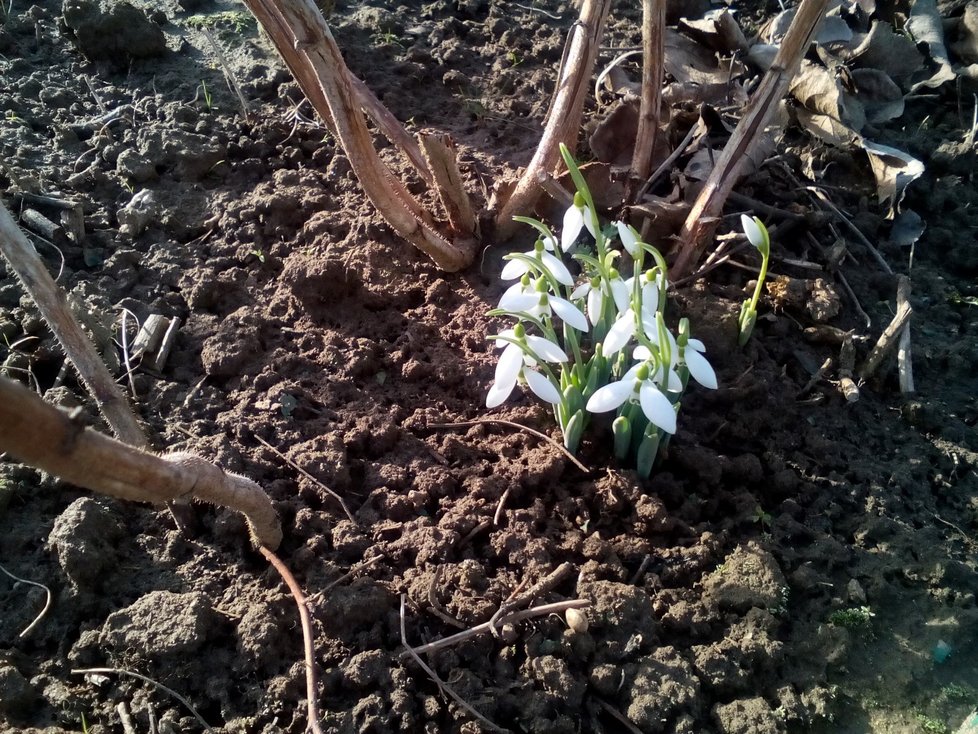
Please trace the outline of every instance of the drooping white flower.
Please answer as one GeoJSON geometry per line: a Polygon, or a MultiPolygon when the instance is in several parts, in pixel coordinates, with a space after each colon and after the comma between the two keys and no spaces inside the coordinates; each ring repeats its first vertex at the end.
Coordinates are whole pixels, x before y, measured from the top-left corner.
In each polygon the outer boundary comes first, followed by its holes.
{"type": "MultiPolygon", "coordinates": [[[[496,366],[494,382],[487,395],[486,404],[488,408],[494,408],[503,403],[510,395],[521,377],[535,394],[546,402],[556,405],[561,401],[561,395],[558,389],[547,377],[536,370],[537,360],[519,343],[499,339],[496,345],[504,345],[496,366]]],[[[555,363],[568,361],[568,357],[559,346],[544,338],[523,333],[522,328],[502,331],[498,336],[521,341],[538,359],[555,363]]]]}
{"type": "Polygon", "coordinates": [[[697,339],[690,338],[683,350],[679,361],[687,367],[691,376],[702,386],[709,389],[718,389],[718,382],[715,371],[704,355],[705,349],[703,342],[697,339]]]}
{"type": "Polygon", "coordinates": [[[769,252],[770,248],[770,238],[766,228],[757,217],[751,217],[745,214],[741,214],[741,221],[742,228],[749,242],[762,253],[769,252]]]}
{"type": "Polygon", "coordinates": [[[674,434],[677,428],[675,407],[652,378],[649,363],[643,362],[631,368],[620,381],[611,383],[600,388],[593,394],[586,405],[586,409],[593,413],[601,413],[617,409],[628,400],[638,401],[646,417],[650,422],[667,433],[674,434]]]}
{"type": "Polygon", "coordinates": [[[606,358],[610,358],[624,347],[634,335],[636,330],[635,315],[634,311],[629,308],[622,313],[609,330],[602,345],[602,353],[606,358]]]}
{"type": "Polygon", "coordinates": [[[561,231],[561,250],[567,253],[571,250],[582,230],[586,228],[592,237],[596,236],[594,229],[592,214],[590,208],[578,201],[576,196],[575,201],[563,214],[561,231]]]}
{"type": "Polygon", "coordinates": [[[525,314],[534,317],[550,316],[554,313],[566,323],[579,331],[586,332],[590,329],[587,320],[582,312],[568,300],[542,289],[539,282],[536,288],[529,290],[517,290],[512,287],[505,292],[499,303],[499,308],[508,311],[525,314]]]}
{"type": "Polygon", "coordinates": [[[634,230],[628,225],[620,220],[615,223],[621,241],[624,248],[633,259],[636,257],[639,251],[638,237],[634,230]]]}
{"type": "Polygon", "coordinates": [[[604,315],[604,305],[609,297],[614,304],[619,314],[629,306],[630,290],[626,282],[616,273],[610,280],[599,277],[594,278],[579,285],[571,294],[571,300],[575,301],[586,298],[586,313],[592,325],[596,325],[604,315]]]}
{"type": "MultiPolygon", "coordinates": [[[[549,273],[557,282],[568,286],[573,285],[573,279],[567,268],[562,261],[549,251],[554,249],[554,244],[550,237],[537,241],[533,250],[521,254],[538,262],[539,269],[543,272],[549,273]]],[[[521,258],[509,260],[502,270],[500,276],[502,280],[514,280],[531,271],[531,265],[525,260],[521,258]]]]}
{"type": "MultiPolygon", "coordinates": [[[[654,315],[658,309],[659,301],[660,291],[665,289],[665,279],[661,272],[655,273],[651,270],[644,272],[640,277],[642,301],[642,310],[644,314],[654,319],[654,315]]],[[[627,292],[629,295],[633,292],[635,279],[634,276],[624,281],[627,288],[627,292]]]]}

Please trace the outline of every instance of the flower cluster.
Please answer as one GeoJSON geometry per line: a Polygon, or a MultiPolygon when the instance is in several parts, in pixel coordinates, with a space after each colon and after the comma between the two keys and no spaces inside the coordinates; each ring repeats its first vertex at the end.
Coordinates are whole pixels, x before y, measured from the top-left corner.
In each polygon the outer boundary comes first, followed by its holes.
{"type": "Polygon", "coordinates": [[[553,406],[567,449],[575,451],[592,414],[618,411],[612,426],[618,458],[634,455],[640,475],[648,476],[658,451],[676,430],[680,400],[691,378],[709,389],[717,388],[716,374],[704,355],[704,343],[690,336],[688,319],[680,320],[677,335],[666,327],[667,266],[661,254],[622,221],[602,230],[590,192],[568,150],[561,149],[577,189],[573,204],[565,211],[559,238],[546,224],[526,217],[517,219],[535,228],[539,236],[532,250],[510,254],[500,277],[513,282],[491,314],[515,318],[515,326],[490,337],[501,350],[487,404],[490,409],[504,403],[519,383],[527,386],[537,397],[553,406]],[[593,240],[593,248],[577,247],[579,239],[593,240]],[[567,260],[581,273],[575,279],[567,260]]]}

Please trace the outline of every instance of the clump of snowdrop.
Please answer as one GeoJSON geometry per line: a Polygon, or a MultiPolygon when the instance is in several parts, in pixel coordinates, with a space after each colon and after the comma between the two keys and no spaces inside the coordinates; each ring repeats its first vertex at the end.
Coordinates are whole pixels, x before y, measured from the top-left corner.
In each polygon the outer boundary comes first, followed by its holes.
{"type": "Polygon", "coordinates": [[[512,282],[491,314],[515,319],[515,325],[489,337],[501,349],[493,383],[486,401],[489,408],[500,406],[520,384],[552,406],[568,449],[575,452],[592,415],[615,412],[612,428],[616,456],[622,460],[632,457],[641,476],[649,475],[658,452],[676,431],[681,399],[691,378],[706,388],[716,389],[717,378],[705,355],[704,343],[691,337],[688,319],[680,319],[676,336],[666,326],[668,271],[662,255],[622,221],[603,228],[597,216],[593,198],[568,149],[560,147],[577,189],[573,203],[564,214],[559,236],[541,221],[520,217],[516,219],[536,229],[538,238],[531,250],[509,254],[501,278],[512,282]],[[594,247],[574,252],[576,244],[586,231],[594,247]]]}
{"type": "Polygon", "coordinates": [[[770,258],[770,239],[768,230],[758,217],[750,217],[745,214],[741,216],[741,225],[748,240],[760,253],[762,257],[762,262],[753,297],[742,304],[738,322],[739,330],[739,345],[744,346],[750,338],[756,322],[757,314],[756,310],[766,277],[770,258]]]}

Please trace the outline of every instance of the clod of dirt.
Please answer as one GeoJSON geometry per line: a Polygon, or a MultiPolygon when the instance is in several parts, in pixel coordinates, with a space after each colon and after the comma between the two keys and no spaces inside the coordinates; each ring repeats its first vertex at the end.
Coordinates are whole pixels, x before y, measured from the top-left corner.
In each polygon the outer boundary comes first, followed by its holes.
{"type": "Polygon", "coordinates": [[[2,665],[0,669],[0,711],[9,714],[30,711],[36,699],[35,691],[25,677],[14,667],[10,665],[2,665]]]}
{"type": "Polygon", "coordinates": [[[245,307],[233,313],[222,322],[216,334],[205,340],[201,356],[205,373],[213,376],[230,377],[240,373],[242,368],[247,361],[262,351],[258,325],[258,318],[250,308],[245,307]]]}
{"type": "Polygon", "coordinates": [[[107,618],[100,634],[100,643],[118,654],[137,650],[141,656],[154,659],[167,658],[173,659],[195,653],[204,645],[216,625],[217,619],[209,598],[203,592],[177,593],[165,591],[154,591],[142,597],[128,607],[112,614],[107,618]],[[159,623],[162,618],[168,621],[163,626],[159,623]]]}
{"type": "Polygon", "coordinates": [[[690,665],[674,647],[662,647],[636,665],[626,666],[626,682],[623,687],[628,705],[626,715],[643,732],[657,733],[665,730],[664,726],[667,721],[686,709],[695,707],[699,692],[699,683],[690,665]]]}
{"type": "Polygon", "coordinates": [[[150,224],[159,219],[161,212],[161,207],[154,192],[149,189],[145,189],[136,193],[127,205],[121,209],[117,213],[121,233],[133,239],[143,233],[150,224]]]}
{"type": "Polygon", "coordinates": [[[172,169],[176,179],[184,181],[197,181],[204,177],[227,155],[226,148],[210,137],[175,128],[152,127],[141,129],[137,136],[137,149],[155,168],[172,169]]]}
{"type": "Polygon", "coordinates": [[[148,18],[144,11],[136,8],[129,3],[109,0],[99,3],[88,0],[65,0],[62,10],[64,24],[72,33],[68,35],[82,54],[91,60],[108,60],[122,67],[129,58],[151,58],[163,55],[166,50],[165,36],[159,26],[148,18]]]}
{"type": "Polygon", "coordinates": [[[157,178],[158,174],[152,161],[146,156],[132,149],[127,149],[120,152],[116,164],[116,169],[119,174],[124,176],[132,183],[143,183],[157,178]]]}
{"type": "Polygon", "coordinates": [[[760,697],[753,697],[715,706],[713,711],[714,717],[722,734],[781,734],[784,730],[767,701],[760,697]]]}
{"type": "Polygon", "coordinates": [[[737,548],[727,557],[719,568],[704,581],[705,597],[720,608],[744,613],[752,608],[775,609],[783,604],[787,581],[773,556],[754,542],[750,542],[737,548]]]}
{"type": "Polygon", "coordinates": [[[76,591],[81,588],[97,586],[105,571],[117,563],[116,543],[123,536],[124,530],[120,518],[110,507],[108,501],[84,497],[72,502],[56,520],[47,541],[49,548],[53,549],[63,570],[76,591]]]}

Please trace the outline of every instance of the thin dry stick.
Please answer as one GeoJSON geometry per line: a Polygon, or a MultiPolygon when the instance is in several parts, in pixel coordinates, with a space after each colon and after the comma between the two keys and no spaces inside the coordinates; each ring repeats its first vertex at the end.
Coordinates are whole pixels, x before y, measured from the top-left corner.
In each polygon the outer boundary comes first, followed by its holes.
{"type": "Polygon", "coordinates": [[[246,4],[267,32],[286,61],[307,97],[322,116],[331,116],[335,131],[367,196],[380,213],[399,235],[424,252],[445,271],[457,271],[472,263],[476,250],[467,243],[451,243],[431,226],[428,214],[380,159],[374,147],[351,80],[352,76],[344,63],[339,49],[322,15],[311,0],[247,0],[246,4]]]}
{"type": "Polygon", "coordinates": [[[167,686],[155,680],[136,672],[120,668],[100,667],[98,668],[72,669],[69,674],[85,675],[90,674],[105,675],[114,674],[131,676],[149,684],[167,693],[182,703],[210,734],[215,732],[188,699],[167,686]]]}
{"type": "Polygon", "coordinates": [[[541,193],[539,182],[542,177],[554,170],[560,159],[559,143],[564,142],[571,150],[575,148],[588,87],[587,80],[593,67],[612,0],[583,0],[579,21],[572,26],[567,44],[567,64],[562,69],[556,87],[555,96],[542,136],[535,153],[511,195],[496,216],[497,231],[502,240],[511,235],[515,228],[513,217],[529,211],[541,193]]]}
{"type": "Polygon", "coordinates": [[[247,101],[239,84],[230,67],[220,46],[217,42],[212,33],[206,28],[202,27],[201,30],[211,46],[221,66],[228,85],[232,88],[238,99],[240,105],[243,118],[246,122],[250,122],[250,110],[247,101]]]}
{"type": "Polygon", "coordinates": [[[124,734],[138,734],[130,713],[129,708],[126,702],[122,701],[116,706],[116,710],[119,716],[121,724],[123,728],[124,734]]]}
{"type": "Polygon", "coordinates": [[[406,594],[402,594],[400,604],[400,625],[401,641],[407,652],[414,660],[438,686],[441,691],[449,696],[464,709],[470,713],[491,730],[501,732],[509,732],[509,730],[495,724],[476,710],[437,675],[435,671],[423,661],[414,649],[407,643],[405,617],[406,594]]]}
{"type": "Polygon", "coordinates": [[[504,491],[497,505],[493,518],[492,524],[498,527],[501,522],[503,512],[505,508],[506,502],[510,494],[512,487],[508,486],[504,491]]]}
{"type": "Polygon", "coordinates": [[[855,347],[851,332],[844,337],[840,350],[839,388],[848,403],[859,401],[860,394],[860,390],[854,379],[855,347]]]}
{"type": "MultiPolygon", "coordinates": [[[[542,605],[519,611],[513,612],[496,621],[501,625],[513,624],[528,619],[563,612],[569,609],[582,609],[590,606],[590,601],[583,599],[573,599],[542,605]]],[[[491,630],[491,622],[484,622],[472,628],[426,644],[413,648],[414,652],[418,654],[427,654],[454,645],[491,630]]],[[[400,655],[401,660],[408,657],[410,652],[405,652],[400,655]]]]}
{"type": "Polygon", "coordinates": [[[535,583],[527,590],[514,596],[502,603],[489,621],[490,630],[494,636],[498,636],[498,628],[500,624],[500,619],[522,606],[529,604],[537,597],[551,590],[573,572],[573,565],[569,562],[564,562],[553,571],[535,583]]]}
{"type": "Polygon", "coordinates": [[[717,224],[726,199],[735,184],[766,126],[771,118],[810,45],[827,7],[828,0],[802,0],[783,40],[773,63],[752,96],[745,114],[725,146],[701,192],[695,201],[680,233],[681,248],[672,272],[677,278],[693,270],[717,224]]]}
{"type": "Polygon", "coordinates": [[[120,338],[123,354],[123,362],[126,368],[126,374],[130,387],[131,392],[134,399],[138,397],[133,375],[134,371],[131,363],[129,346],[128,341],[127,316],[131,314],[136,321],[137,333],[140,326],[138,321],[129,309],[123,308],[121,312],[120,338]]]}
{"type": "Polygon", "coordinates": [[[859,375],[862,380],[866,380],[874,374],[885,358],[897,344],[900,332],[905,327],[909,320],[913,310],[908,302],[905,302],[897,308],[896,313],[890,323],[884,330],[879,339],[859,371],[859,375]]]}
{"type": "Polygon", "coordinates": [[[262,546],[258,549],[280,575],[290,590],[298,608],[303,635],[304,655],[306,673],[307,695],[307,730],[317,734],[322,734],[319,722],[317,673],[311,620],[307,602],[301,588],[285,564],[267,547],[262,546]]]}
{"type": "Polygon", "coordinates": [[[366,569],[374,565],[385,557],[382,553],[366,561],[364,561],[349,569],[349,571],[327,585],[321,593],[325,594],[341,583],[354,576],[361,571],[366,569]]]}
{"type": "MultiPolygon", "coordinates": [[[[659,124],[663,70],[666,0],[643,0],[643,76],[638,127],[631,165],[631,175],[630,186],[635,187],[639,181],[648,177],[659,124]]],[[[629,196],[630,201],[637,201],[629,196]]]]}
{"type": "Polygon", "coordinates": [[[341,496],[317,479],[311,474],[293,461],[280,451],[257,434],[253,434],[257,441],[270,450],[280,459],[335,499],[339,504],[350,521],[357,525],[356,520],[341,496]]]}
{"type": "MultiPolygon", "coordinates": [[[[915,392],[915,387],[912,366],[911,341],[910,327],[908,322],[903,328],[900,334],[897,354],[899,381],[901,393],[908,394],[915,392]]],[[[898,280],[897,297],[897,309],[909,307],[910,281],[908,277],[901,275],[898,280]]]]}
{"type": "Polygon", "coordinates": [[[436,592],[443,570],[442,565],[437,565],[432,575],[428,590],[427,598],[432,612],[445,623],[460,629],[466,629],[466,625],[461,622],[447,613],[438,601],[436,592]]]}
{"type": "Polygon", "coordinates": [[[0,451],[6,451],[17,460],[48,472],[78,486],[123,499],[156,503],[179,499],[192,498],[237,510],[245,516],[253,539],[274,549],[281,542],[282,532],[274,507],[262,488],[250,479],[227,472],[197,456],[182,451],[161,457],[123,443],[82,425],[70,414],[47,403],[24,386],[0,376],[0,451]]]}
{"type": "Polygon", "coordinates": [[[637,727],[632,721],[610,704],[599,698],[594,699],[603,710],[610,715],[631,734],[643,734],[642,730],[637,727]]]}
{"type": "Polygon", "coordinates": [[[18,582],[41,588],[46,592],[46,601],[42,609],[34,619],[23,631],[19,633],[18,637],[22,638],[28,635],[38,624],[48,612],[52,602],[52,594],[49,588],[41,583],[18,577],[10,572],[0,564],[0,570],[10,578],[18,582]]]}
{"type": "Polygon", "coordinates": [[[148,443],[145,434],[128,404],[124,395],[109,373],[103,361],[73,315],[63,294],[42,264],[35,251],[5,208],[0,204],[0,249],[27,292],[37,305],[42,316],[62,346],[113,432],[121,440],[136,447],[145,447],[148,443]]]}
{"type": "Polygon", "coordinates": [[[495,419],[479,419],[477,420],[442,424],[438,423],[428,424],[428,428],[437,429],[462,428],[482,424],[496,424],[518,429],[528,433],[543,440],[558,450],[583,472],[590,473],[589,469],[577,459],[569,450],[549,436],[524,425],[510,421],[495,419]]]}
{"type": "Polygon", "coordinates": [[[868,239],[842,212],[828,197],[823,191],[816,187],[810,186],[805,186],[806,190],[812,193],[814,198],[818,201],[823,208],[831,212],[867,249],[878,263],[887,273],[892,274],[893,271],[876,247],[868,239]]]}
{"type": "Polygon", "coordinates": [[[690,129],[677,147],[659,166],[647,179],[637,193],[634,199],[636,201],[641,201],[649,189],[658,179],[663,174],[669,170],[690,144],[696,134],[705,132],[706,128],[701,117],[690,129]]]}

